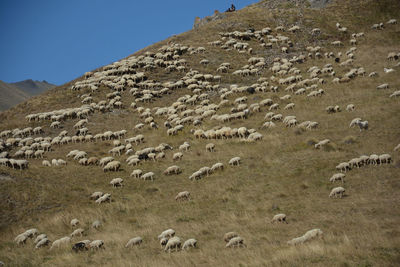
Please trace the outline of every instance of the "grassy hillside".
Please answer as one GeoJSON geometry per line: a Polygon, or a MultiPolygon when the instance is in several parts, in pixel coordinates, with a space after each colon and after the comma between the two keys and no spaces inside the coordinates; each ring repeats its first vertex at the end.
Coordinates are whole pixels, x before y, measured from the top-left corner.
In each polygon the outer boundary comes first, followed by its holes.
{"type": "MultiPolygon", "coordinates": [[[[130,105],[135,99],[126,89],[122,94],[123,108],[104,113],[96,112],[89,116],[87,127],[91,134],[127,129],[126,139],[143,133],[146,142],[134,147],[134,151],[167,142],[175,149],[165,151],[166,159],[142,162],[138,167],[126,165],[126,155],[115,156],[122,164],[121,171],[104,173],[100,166],[80,166],[77,161],[65,158],[68,152],[75,149],[86,151],[89,157],[105,157],[113,146],[112,141],[52,145],[52,151],[45,153],[44,159],[66,159],[68,166],[42,167],[42,159],[29,159],[29,169],[16,170],[0,165],[0,172],[13,180],[0,180],[0,260],[10,266],[79,266],[94,265],[137,266],[350,266],[397,266],[400,261],[399,247],[400,197],[399,152],[392,151],[400,141],[399,98],[388,98],[394,91],[400,89],[399,67],[394,67],[399,61],[387,61],[389,52],[400,52],[400,25],[385,25],[384,30],[371,30],[372,24],[399,18],[400,3],[394,0],[376,1],[337,1],[322,9],[310,9],[305,5],[297,7],[285,1],[273,1],[279,8],[270,8],[271,0],[257,3],[197,29],[167,39],[137,52],[135,56],[157,51],[162,46],[172,42],[195,47],[205,47],[205,53],[181,56],[193,70],[222,76],[220,88],[228,88],[232,84],[251,86],[262,76],[270,80],[272,62],[275,57],[291,58],[305,53],[306,46],[322,46],[322,52],[344,53],[341,61],[345,61],[351,32],[365,32],[365,38],[358,38],[353,66],[341,66],[331,58],[308,58],[303,64],[295,64],[304,78],[309,78],[308,68],[315,65],[321,68],[328,63],[332,64],[338,78],[353,68],[363,67],[368,75],[356,77],[347,83],[334,84],[329,75],[320,75],[327,83],[317,86],[325,91],[324,96],[312,98],[283,91],[287,86],[279,86],[279,92],[239,93],[228,97],[230,105],[219,108],[217,114],[229,113],[236,97],[247,96],[249,105],[270,97],[281,108],[273,112],[284,115],[295,115],[299,121],[317,121],[318,128],[310,131],[287,127],[280,121],[275,129],[261,129],[268,107],[261,107],[261,112],[254,112],[246,119],[222,123],[206,118],[199,127],[188,124],[175,136],[168,136],[163,117],[155,116],[152,108],[169,106],[181,96],[194,93],[187,88],[176,89],[151,103],[138,102],[138,106],[149,107],[160,129],[154,130],[147,125],[140,131],[134,126],[144,121],[130,105]],[[239,53],[235,50],[227,51],[207,43],[220,39],[219,32],[255,30],[282,25],[287,29],[295,24],[301,26],[298,33],[283,32],[294,44],[287,55],[274,45],[272,49],[263,48],[256,39],[246,41],[253,50],[253,55],[239,53]],[[328,198],[331,189],[342,184],[329,182],[337,164],[364,155],[390,153],[394,163],[356,168],[346,173],[345,197],[341,199],[328,198]],[[68,222],[77,217],[85,231],[85,237],[76,237],[68,247],[51,251],[47,248],[35,249],[31,239],[23,246],[15,244],[14,237],[30,228],[36,228],[52,241],[71,234],[73,230],[68,222]],[[213,140],[197,139],[189,131],[193,129],[210,129],[220,125],[238,128],[243,126],[255,129],[264,136],[261,141],[249,142],[238,138],[213,140]],[[167,228],[173,228],[181,239],[197,238],[199,248],[164,254],[156,237],[167,228]],[[243,67],[251,56],[264,57],[268,65],[259,76],[233,76],[232,72],[243,67]],[[72,243],[84,239],[103,239],[106,249],[76,253],[71,250],[72,243]],[[289,246],[286,242],[314,228],[322,229],[324,236],[297,246],[289,246]],[[202,166],[209,166],[221,161],[226,168],[194,182],[187,178],[202,166]],[[222,236],[229,231],[237,231],[248,247],[227,249],[222,236]],[[95,191],[111,193],[113,202],[99,205],[88,197],[95,191]],[[155,182],[139,180],[129,176],[135,168],[155,173],[155,182]],[[172,161],[172,155],[185,140],[192,146],[179,162],[172,161]],[[369,121],[369,129],[365,131],[348,127],[351,120],[358,117],[369,121]],[[182,174],[167,176],[162,173],[167,167],[176,164],[182,168],[182,174]],[[144,243],[139,247],[126,249],[127,240],[140,235],[144,243]],[[270,220],[277,213],[286,213],[288,224],[271,224],[270,220]],[[191,201],[175,202],[176,193],[186,190],[191,193],[191,201]],[[314,150],[313,142],[329,138],[332,142],[324,149],[314,150]],[[125,179],[123,188],[114,188],[108,183],[117,176],[125,179]],[[229,73],[215,73],[222,62],[231,62],[229,73]],[[343,111],[328,115],[325,107],[338,104],[343,111]],[[234,156],[242,157],[241,165],[233,167],[227,163],[234,156]],[[349,29],[347,35],[337,32],[336,22],[349,29]],[[205,145],[211,142],[216,145],[216,152],[206,152],[205,145]],[[104,223],[98,231],[90,227],[95,219],[104,223]],[[385,91],[375,89],[381,83],[388,83],[391,87],[385,91]],[[340,39],[345,46],[336,48],[329,43],[340,39]],[[311,36],[310,30],[317,27],[321,29],[321,35],[311,36]],[[283,110],[290,101],[296,104],[294,110],[283,110]],[[356,108],[352,113],[345,110],[347,104],[354,104],[356,108]],[[383,67],[393,67],[395,71],[387,74],[383,72],[383,67]],[[198,62],[206,58],[210,62],[206,67],[198,62]],[[286,94],[291,94],[291,100],[280,100],[286,94]],[[380,73],[377,77],[367,77],[373,71],[380,73]]],[[[45,136],[55,137],[64,129],[70,137],[76,133],[72,126],[80,119],[66,120],[62,129],[50,129],[50,121],[26,122],[25,115],[82,105],[80,95],[92,92],[88,89],[71,91],[72,82],[50,90],[0,114],[0,130],[42,126],[45,136]]],[[[164,71],[163,67],[144,72],[151,79],[162,83],[181,79],[186,73],[164,71]]],[[[101,86],[92,96],[95,103],[106,99],[106,94],[113,91],[101,86]]],[[[210,102],[217,104],[221,101],[217,91],[209,92],[210,102]]],[[[9,151],[12,156],[18,148],[9,151]]]]}

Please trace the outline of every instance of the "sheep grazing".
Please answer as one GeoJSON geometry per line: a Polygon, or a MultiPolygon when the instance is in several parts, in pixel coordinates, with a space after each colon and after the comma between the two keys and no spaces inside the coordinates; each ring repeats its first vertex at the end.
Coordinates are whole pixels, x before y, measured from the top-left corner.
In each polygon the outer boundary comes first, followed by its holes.
{"type": "Polygon", "coordinates": [[[287,224],[286,218],[287,218],[286,214],[278,214],[276,215],[272,218],[271,223],[280,222],[285,222],[287,224]]]}
{"type": "Polygon", "coordinates": [[[345,192],[345,189],[342,187],[337,187],[332,189],[329,195],[330,198],[333,197],[337,198],[338,197],[342,198],[345,192]]]}
{"type": "Polygon", "coordinates": [[[190,248],[196,248],[197,246],[197,242],[199,242],[195,239],[191,238],[191,239],[186,240],[183,245],[182,248],[182,249],[186,250],[190,248]]]}
{"type": "Polygon", "coordinates": [[[181,152],[176,152],[178,153],[174,153],[173,156],[173,160],[176,161],[174,160],[178,160],[182,159],[183,155],[181,152]]]}
{"type": "Polygon", "coordinates": [[[46,237],[40,240],[40,241],[36,243],[35,248],[36,249],[47,246],[49,245],[51,241],[46,237]]]}
{"type": "Polygon", "coordinates": [[[102,224],[101,221],[97,220],[95,220],[92,224],[92,228],[97,229],[99,229],[100,228],[102,224]]]}
{"type": "Polygon", "coordinates": [[[390,98],[395,97],[399,97],[400,95],[400,90],[394,92],[389,96],[390,98]]]}
{"type": "Polygon", "coordinates": [[[387,154],[383,154],[379,156],[379,164],[381,164],[385,163],[390,164],[392,162],[391,155],[387,154]]]}
{"type": "Polygon", "coordinates": [[[329,139],[325,139],[321,141],[320,141],[314,145],[315,149],[318,149],[328,144],[329,142],[330,144],[330,140],[329,139]]]}
{"type": "Polygon", "coordinates": [[[145,180],[149,180],[154,181],[154,174],[153,172],[149,172],[147,173],[146,173],[141,176],[141,179],[145,180]]]}
{"type": "Polygon", "coordinates": [[[315,238],[323,235],[323,232],[319,229],[313,229],[311,230],[306,232],[303,236],[295,238],[287,242],[288,245],[296,245],[301,244],[305,242],[315,238]]]}
{"type": "Polygon", "coordinates": [[[178,166],[174,165],[169,167],[163,172],[165,175],[176,174],[180,174],[182,172],[180,168],[178,166]]]}
{"type": "Polygon", "coordinates": [[[131,178],[132,176],[136,178],[140,178],[143,172],[141,171],[143,170],[137,169],[131,172],[133,173],[130,174],[131,178]]]}
{"type": "Polygon", "coordinates": [[[230,160],[229,161],[229,165],[233,166],[238,165],[236,166],[240,165],[241,158],[239,157],[235,157],[230,160]]]}
{"type": "Polygon", "coordinates": [[[107,201],[109,201],[111,204],[111,194],[107,193],[97,199],[95,202],[99,204],[103,203],[107,201]]]}
{"type": "Polygon", "coordinates": [[[70,223],[71,227],[77,227],[75,226],[79,225],[79,223],[80,223],[78,219],[75,218],[71,220],[70,223]]]}
{"type": "Polygon", "coordinates": [[[244,239],[241,237],[240,236],[236,236],[236,237],[231,238],[227,244],[226,243],[226,248],[243,247],[247,246],[244,243],[244,239]]]}
{"type": "Polygon", "coordinates": [[[170,238],[165,246],[164,252],[168,252],[166,251],[171,252],[174,248],[177,252],[181,247],[181,239],[179,237],[173,236],[175,237],[170,238]]]}
{"type": "Polygon", "coordinates": [[[42,239],[47,238],[47,235],[45,234],[42,234],[38,235],[34,241],[35,245],[36,244],[42,240],[42,239]]]}
{"type": "Polygon", "coordinates": [[[27,235],[25,233],[21,233],[23,234],[19,234],[17,237],[16,236],[14,240],[18,245],[22,244],[25,244],[27,239],[28,239],[27,235]]]}
{"type": "Polygon", "coordinates": [[[135,237],[131,239],[130,239],[125,246],[126,248],[135,246],[139,246],[143,241],[141,237],[135,237]]]}
{"type": "Polygon", "coordinates": [[[73,234],[72,232],[70,236],[73,237],[77,236],[79,236],[77,235],[82,236],[84,232],[84,229],[80,228],[77,229],[73,231],[73,234]]]}
{"type": "Polygon", "coordinates": [[[340,107],[337,105],[335,106],[328,106],[326,109],[326,110],[328,114],[332,113],[336,113],[341,111],[340,107]]]}
{"type": "Polygon", "coordinates": [[[382,84],[376,87],[376,89],[380,90],[381,89],[389,89],[389,84],[385,83],[383,84],[382,84]]]}
{"type": "Polygon", "coordinates": [[[347,104],[346,111],[349,111],[350,112],[355,110],[355,108],[354,104],[349,104],[348,106],[347,104]]]}
{"type": "Polygon", "coordinates": [[[122,182],[123,184],[123,179],[121,178],[115,178],[110,181],[110,185],[112,185],[114,187],[121,187],[123,186],[122,182]]]}
{"type": "Polygon", "coordinates": [[[336,167],[336,169],[342,172],[345,172],[351,170],[351,168],[350,164],[346,162],[343,162],[339,164],[336,167]]]}
{"type": "Polygon", "coordinates": [[[93,240],[95,241],[90,242],[88,246],[89,246],[90,249],[95,249],[104,248],[104,241],[102,240],[93,240]]]}
{"type": "Polygon", "coordinates": [[[209,152],[214,152],[215,150],[215,145],[212,143],[210,143],[206,145],[206,151],[209,152]]]}
{"type": "Polygon", "coordinates": [[[96,200],[104,195],[104,193],[99,191],[92,193],[92,196],[91,194],[90,199],[92,199],[96,200]]]}
{"type": "Polygon", "coordinates": [[[235,232],[227,232],[229,233],[225,233],[224,237],[224,241],[227,242],[229,242],[232,238],[240,236],[235,232]]]}
{"type": "Polygon", "coordinates": [[[175,199],[176,201],[181,200],[190,200],[190,192],[186,191],[182,191],[184,192],[180,192],[176,195],[175,199]]]}
{"type": "Polygon", "coordinates": [[[213,172],[217,170],[222,170],[224,169],[224,165],[221,163],[216,163],[211,167],[211,171],[213,172]]]}
{"type": "Polygon", "coordinates": [[[61,238],[54,241],[51,246],[50,249],[51,250],[55,248],[59,248],[66,245],[70,243],[71,239],[71,238],[67,236],[62,238],[61,238]]]}
{"type": "Polygon", "coordinates": [[[163,231],[158,237],[159,240],[163,238],[170,238],[174,236],[175,236],[175,230],[171,229],[166,229],[168,230],[163,231]]]}
{"type": "Polygon", "coordinates": [[[334,181],[338,181],[340,180],[343,184],[345,181],[344,182],[345,174],[341,173],[337,173],[335,174],[328,180],[332,183],[336,182],[334,181]]]}
{"type": "Polygon", "coordinates": [[[112,161],[108,163],[107,163],[105,167],[103,169],[104,172],[111,171],[118,171],[121,165],[119,161],[112,161]]]}

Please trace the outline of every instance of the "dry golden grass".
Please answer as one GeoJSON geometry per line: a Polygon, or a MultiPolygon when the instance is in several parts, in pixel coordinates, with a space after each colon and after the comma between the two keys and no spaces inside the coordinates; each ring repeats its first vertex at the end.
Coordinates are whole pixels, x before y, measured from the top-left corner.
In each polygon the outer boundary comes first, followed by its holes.
{"type": "MultiPolygon", "coordinates": [[[[277,93],[259,93],[248,96],[250,104],[270,97],[282,106],[277,112],[285,115],[295,115],[299,121],[312,120],[320,123],[319,128],[312,131],[301,131],[285,127],[280,122],[275,129],[266,130],[260,129],[267,109],[244,120],[228,122],[225,126],[254,128],[264,135],[263,141],[251,143],[235,139],[210,141],[216,145],[216,152],[206,153],[205,146],[209,141],[196,139],[190,133],[190,126],[176,136],[168,137],[160,118],[155,118],[161,129],[151,130],[146,127],[140,131],[132,130],[142,120],[130,108],[103,114],[96,113],[90,117],[88,127],[93,134],[110,130],[128,129],[128,138],[142,132],[145,136],[145,143],[137,147],[155,146],[162,142],[171,144],[175,150],[166,152],[167,157],[157,163],[144,162],[137,168],[155,173],[155,182],[142,181],[128,176],[135,167],[125,165],[125,155],[118,158],[123,163],[122,170],[116,173],[104,173],[99,166],[81,166],[69,159],[67,167],[41,167],[41,160],[30,160],[30,169],[21,171],[0,167],[0,172],[16,178],[12,182],[0,181],[0,260],[11,266],[75,266],[98,265],[130,266],[211,266],[397,266],[400,261],[399,154],[392,150],[400,141],[399,100],[389,98],[390,93],[400,87],[398,74],[383,74],[383,67],[388,66],[386,57],[389,52],[398,50],[400,42],[400,25],[387,27],[384,31],[370,31],[371,24],[392,18],[399,6],[398,1],[344,1],[324,10],[294,9],[270,11],[255,5],[231,14],[223,20],[210,23],[202,28],[173,37],[137,52],[153,51],[169,41],[190,45],[207,47],[206,53],[195,56],[185,56],[191,67],[205,73],[213,73],[221,62],[231,62],[233,71],[245,65],[249,56],[208,46],[206,42],[217,40],[219,31],[243,30],[250,26],[259,29],[266,26],[276,27],[275,19],[286,21],[293,19],[298,12],[303,12],[305,27],[320,27],[323,32],[322,39],[329,43],[339,38],[333,26],[338,20],[353,32],[365,31],[366,36],[357,47],[355,66],[363,66],[367,72],[378,71],[381,75],[375,78],[359,77],[346,84],[334,85],[330,82],[321,86],[326,93],[323,97],[310,99],[304,96],[292,96],[291,102],[297,104],[293,111],[281,109],[288,101],[281,101],[277,98],[286,94],[282,89],[277,93]],[[86,232],[82,239],[104,239],[106,250],[73,253],[70,247],[52,251],[45,249],[34,250],[31,239],[25,246],[17,246],[13,241],[14,237],[26,229],[34,227],[47,234],[52,241],[73,232],[69,223],[72,218],[78,218],[86,232]],[[390,153],[394,160],[393,164],[377,167],[370,166],[350,171],[346,175],[346,197],[342,199],[328,199],[329,192],[335,186],[328,181],[338,163],[365,154],[390,153]],[[159,233],[168,228],[174,228],[180,238],[187,239],[193,237],[199,240],[199,249],[169,254],[162,251],[156,238],[159,233]],[[324,238],[291,248],[285,242],[314,228],[320,228],[324,233],[324,238]],[[189,175],[203,166],[209,166],[217,162],[224,162],[225,170],[193,182],[188,179],[189,175]],[[227,231],[236,231],[245,239],[246,249],[226,249],[222,237],[227,231]],[[112,204],[97,205],[87,197],[95,190],[112,193],[112,204]],[[190,141],[191,148],[179,162],[172,162],[172,155],[183,141],[190,141]],[[361,132],[347,125],[357,116],[369,120],[370,130],[361,132]],[[124,249],[125,243],[133,236],[142,236],[144,241],[140,248],[124,249]],[[174,163],[184,169],[180,175],[164,176],[161,172],[174,163]],[[316,150],[308,143],[328,138],[333,142],[328,148],[316,150]],[[177,193],[186,190],[191,192],[192,200],[188,202],[175,202],[174,198],[177,193]],[[270,219],[277,213],[287,213],[288,224],[271,224],[270,219]],[[123,177],[125,186],[121,188],[113,188],[107,183],[115,177],[123,177]],[[324,109],[330,105],[340,105],[343,111],[335,114],[327,114],[324,109]],[[242,157],[242,165],[230,168],[227,161],[235,156],[242,157]],[[375,86],[385,82],[389,83],[392,89],[377,91],[375,86]],[[98,231],[89,226],[97,219],[104,223],[98,231]],[[351,102],[357,107],[353,113],[343,110],[351,102]],[[209,67],[200,66],[199,61],[204,58],[210,59],[209,67]]],[[[34,98],[0,115],[1,130],[31,126],[42,126],[47,136],[56,136],[61,130],[49,129],[49,123],[29,123],[24,120],[26,114],[82,105],[76,93],[66,89],[71,83],[34,98]]],[[[46,159],[63,158],[70,150],[77,149],[87,151],[89,156],[104,157],[112,146],[112,141],[63,145],[45,154],[46,159]]],[[[191,93],[186,89],[180,89],[145,107],[168,106],[181,95],[191,93]]],[[[236,78],[223,73],[222,86],[234,83],[246,85],[253,84],[259,77],[236,78]]],[[[179,79],[183,74],[175,73],[167,74],[161,69],[150,74],[152,79],[162,81],[179,79]]],[[[262,50],[255,41],[249,41],[256,55],[269,57],[277,55],[278,49],[262,50]]],[[[302,46],[323,44],[301,34],[288,34],[302,46]]],[[[313,65],[321,66],[333,60],[310,60],[298,66],[305,78],[307,68],[313,65]]],[[[206,120],[200,128],[207,129],[218,126],[218,122],[206,120]]],[[[94,101],[102,100],[109,91],[104,89],[94,95],[94,101]]],[[[345,41],[345,48],[338,49],[327,45],[325,51],[346,51],[350,46],[345,41]]],[[[124,91],[123,102],[127,107],[134,98],[124,91]]],[[[62,123],[72,136],[74,120],[62,123]]],[[[334,66],[340,76],[348,69],[334,66]]],[[[232,105],[219,110],[218,114],[228,112],[232,105]]],[[[266,69],[261,76],[268,77],[272,74],[266,69]]],[[[212,102],[219,102],[219,97],[213,96],[212,102]]],[[[228,98],[233,101],[239,94],[228,98]]]]}

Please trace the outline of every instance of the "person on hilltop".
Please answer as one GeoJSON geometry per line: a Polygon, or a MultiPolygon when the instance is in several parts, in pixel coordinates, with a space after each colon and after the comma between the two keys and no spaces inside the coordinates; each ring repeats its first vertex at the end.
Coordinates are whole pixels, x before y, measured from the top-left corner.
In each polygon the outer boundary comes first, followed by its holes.
{"type": "Polygon", "coordinates": [[[232,5],[231,3],[231,7],[226,10],[226,12],[234,12],[236,9],[233,3],[232,5]]]}

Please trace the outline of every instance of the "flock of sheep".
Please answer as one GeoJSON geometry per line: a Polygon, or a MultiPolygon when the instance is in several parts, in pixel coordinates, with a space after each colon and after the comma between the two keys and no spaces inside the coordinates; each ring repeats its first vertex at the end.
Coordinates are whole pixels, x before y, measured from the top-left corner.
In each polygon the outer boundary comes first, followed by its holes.
{"type": "MultiPolygon", "coordinates": [[[[296,127],[307,130],[317,130],[321,125],[312,119],[302,120],[295,115],[285,115],[278,113],[281,108],[294,113],[297,107],[293,99],[298,97],[313,98],[325,97],[325,90],[321,88],[327,83],[346,83],[352,80],[365,77],[374,78],[377,72],[366,73],[363,67],[353,68],[341,77],[335,77],[341,67],[352,66],[356,60],[357,44],[368,33],[353,33],[349,42],[352,47],[345,52],[323,52],[323,47],[307,47],[305,52],[291,57],[278,57],[269,62],[264,58],[253,56],[256,49],[245,41],[256,40],[263,49],[278,47],[283,55],[294,50],[295,42],[292,34],[303,30],[298,25],[286,29],[282,25],[272,29],[267,27],[257,31],[247,31],[221,32],[218,40],[212,41],[209,45],[250,55],[246,65],[235,70],[229,62],[222,63],[215,71],[218,75],[204,73],[191,69],[184,56],[189,54],[202,56],[207,48],[189,46],[173,43],[162,47],[157,51],[130,57],[106,66],[97,71],[85,73],[83,78],[72,85],[70,89],[78,94],[82,91],[88,92],[79,95],[82,106],[26,115],[26,121],[32,124],[45,123],[52,129],[64,129],[67,121],[77,120],[72,129],[62,130],[56,137],[44,136],[47,131],[45,127],[4,130],[0,133],[0,165],[22,170],[29,167],[29,161],[41,158],[43,167],[62,166],[72,164],[99,166],[105,172],[117,172],[123,167],[135,166],[130,175],[138,179],[154,181],[158,174],[150,171],[145,172],[136,167],[146,162],[157,162],[165,159],[167,150],[175,150],[167,143],[138,149],[146,138],[142,133],[131,137],[131,130],[109,131],[94,133],[89,129],[91,117],[94,113],[103,113],[118,109],[129,109],[143,121],[135,126],[135,131],[139,131],[145,127],[155,130],[164,127],[165,136],[175,136],[187,128],[197,139],[218,140],[237,139],[245,141],[263,141],[263,135],[253,128],[221,126],[206,130],[202,125],[206,120],[228,123],[234,120],[245,120],[263,111],[267,112],[262,122],[255,127],[267,131],[281,123],[286,127],[296,127]],[[85,151],[72,150],[62,159],[46,159],[46,154],[68,144],[85,142],[112,142],[114,147],[108,151],[108,156],[99,158],[85,151]],[[177,98],[170,106],[146,108],[145,104],[150,103],[181,88],[187,88],[191,93],[177,98]],[[233,85],[221,86],[224,75],[259,76],[257,83],[245,86],[233,85]],[[167,72],[185,73],[181,80],[162,82],[150,80],[149,72],[157,68],[163,69],[167,72]],[[311,66],[304,74],[298,67],[310,59],[325,58],[334,58],[338,65],[311,66]],[[284,93],[276,103],[269,97],[253,103],[245,96],[229,99],[237,94],[270,93],[277,94],[284,93]],[[96,93],[104,88],[113,91],[96,103],[96,93]],[[124,90],[134,97],[134,102],[128,103],[123,96],[124,90]],[[219,96],[219,103],[211,103],[211,94],[219,96]],[[232,106],[230,112],[222,113],[221,108],[232,106]],[[272,72],[269,78],[260,76],[267,71],[272,72]],[[125,162],[120,159],[124,155],[128,156],[125,162]]],[[[76,228],[70,235],[51,241],[36,229],[30,229],[18,235],[15,239],[16,244],[25,244],[29,238],[34,238],[35,248],[48,246],[52,249],[71,244],[72,239],[85,234],[84,228],[76,228]]],[[[363,166],[389,164],[393,161],[389,154],[374,155],[362,156],[335,166],[340,173],[335,174],[328,180],[333,183],[340,180],[343,185],[346,171],[363,166]]],[[[183,243],[172,228],[161,233],[158,238],[164,251],[169,252],[198,247],[198,241],[192,237],[183,243]]],[[[195,181],[225,168],[224,163],[218,162],[209,167],[202,167],[190,175],[189,179],[195,181]]],[[[72,244],[73,251],[104,248],[104,240],[83,240],[72,244]]],[[[288,241],[288,245],[297,245],[322,235],[321,229],[312,229],[301,236],[288,241]]],[[[227,247],[246,247],[244,239],[234,232],[229,232],[223,237],[227,247]]],[[[111,194],[98,191],[89,196],[97,204],[111,202],[111,194]]],[[[191,147],[189,142],[184,142],[170,158],[178,162],[191,147]]],[[[357,118],[350,123],[350,127],[357,126],[362,130],[368,130],[368,121],[357,118]]],[[[162,175],[179,175],[183,171],[178,165],[170,165],[162,175]]],[[[127,241],[125,247],[140,246],[145,240],[138,236],[127,241]]],[[[183,191],[176,194],[175,201],[190,201],[191,192],[183,191]]],[[[342,187],[334,187],[328,197],[343,197],[346,190],[342,187]]],[[[117,176],[108,183],[113,187],[121,187],[125,183],[123,178],[117,176]]],[[[328,114],[340,113],[341,109],[337,104],[326,107],[328,114]]],[[[400,51],[389,53],[387,60],[392,63],[400,58],[400,51]]],[[[271,222],[286,222],[286,214],[276,214],[271,222]]],[[[232,166],[240,166],[242,159],[236,156],[227,162],[232,166]]],[[[323,139],[313,146],[319,149],[330,143],[330,139],[323,139]]],[[[208,143],[204,148],[211,153],[216,150],[214,143],[208,143]]],[[[340,35],[349,31],[338,23],[336,27],[340,35]]],[[[382,23],[372,25],[372,30],[381,30],[386,26],[382,23]]],[[[344,42],[332,41],[331,47],[345,47],[344,42]]],[[[316,27],[309,34],[317,37],[322,31],[316,27]]],[[[387,84],[377,85],[377,90],[386,90],[391,87],[387,84]]],[[[349,103],[346,108],[349,113],[355,110],[354,104],[349,103]]],[[[79,221],[75,219],[70,222],[73,229],[79,225],[79,221]]],[[[400,96],[399,90],[390,94],[391,99],[400,96]]],[[[207,67],[209,59],[202,59],[199,63],[207,67]]],[[[92,226],[96,228],[100,227],[100,221],[95,221],[92,226]]],[[[386,25],[396,24],[397,20],[391,19],[386,25]]],[[[394,150],[400,150],[400,143],[394,150]]]]}

